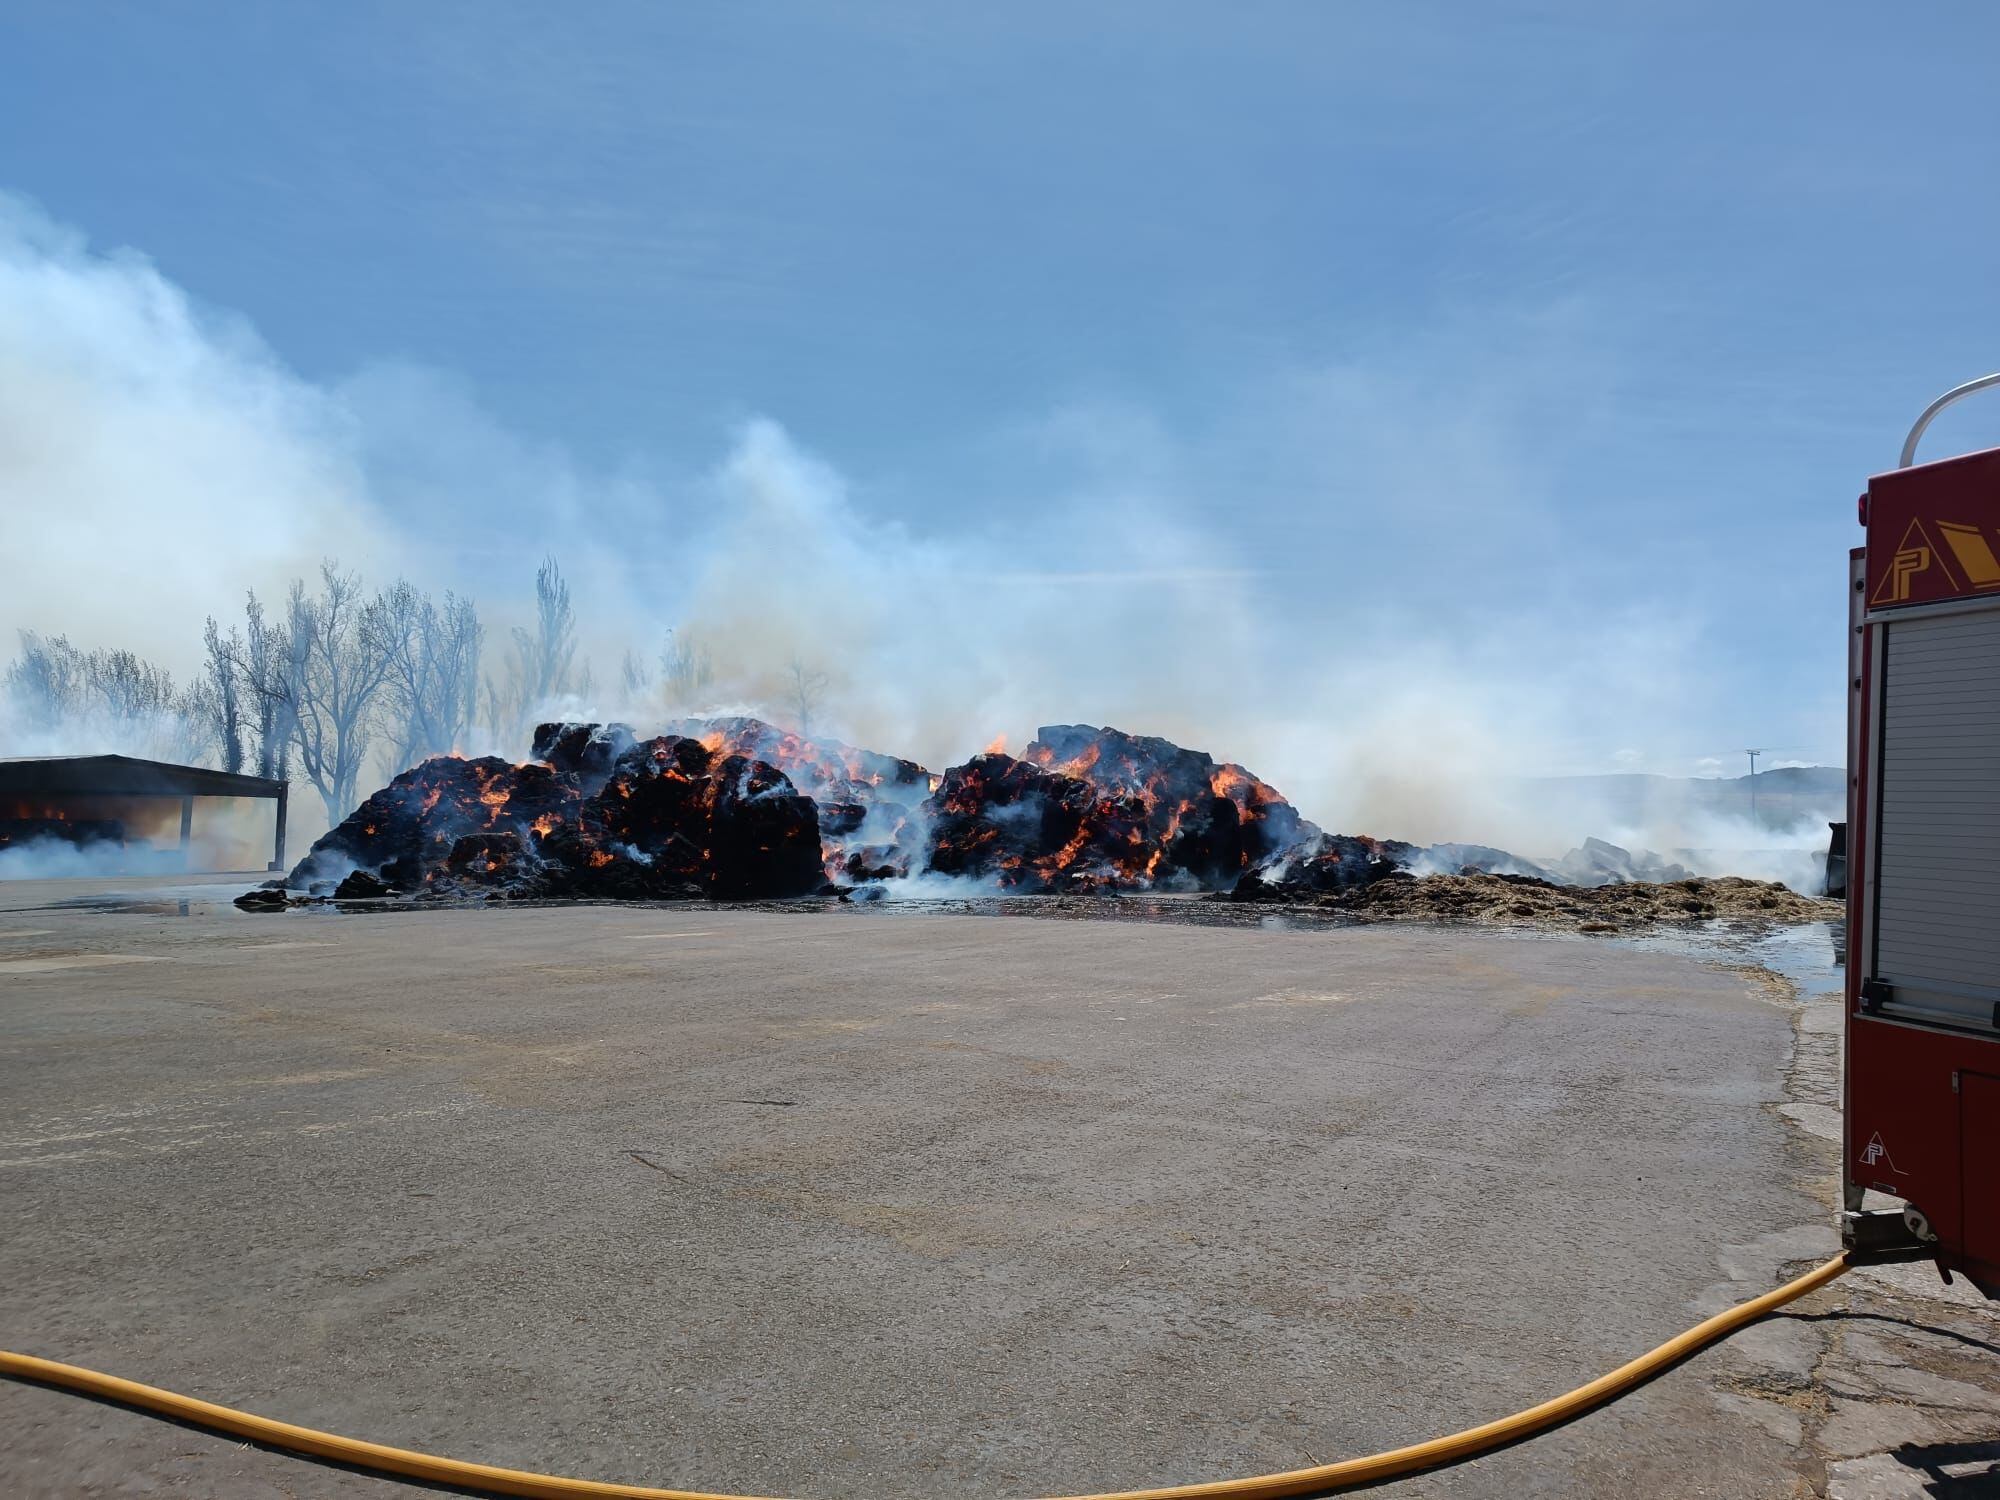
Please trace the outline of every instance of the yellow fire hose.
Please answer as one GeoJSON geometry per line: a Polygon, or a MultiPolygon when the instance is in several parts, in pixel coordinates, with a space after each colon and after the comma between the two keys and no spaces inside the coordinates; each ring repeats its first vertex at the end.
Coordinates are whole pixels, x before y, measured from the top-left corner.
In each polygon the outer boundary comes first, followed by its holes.
{"type": "MultiPolygon", "coordinates": [[[[1786,1285],[1716,1315],[1619,1368],[1565,1394],[1500,1420],[1414,1445],[1315,1467],[1253,1477],[1075,1497],[1067,1500],[1266,1500],[1313,1495],[1459,1462],[1559,1425],[1627,1392],[1694,1353],[1835,1279],[1849,1267],[1844,1253],[1786,1285]]],[[[751,1497],[610,1483],[538,1474],[419,1453],[293,1425],[76,1366],[0,1350],[0,1374],[73,1390],[279,1449],[418,1480],[534,1500],[756,1500],[751,1497]]]]}

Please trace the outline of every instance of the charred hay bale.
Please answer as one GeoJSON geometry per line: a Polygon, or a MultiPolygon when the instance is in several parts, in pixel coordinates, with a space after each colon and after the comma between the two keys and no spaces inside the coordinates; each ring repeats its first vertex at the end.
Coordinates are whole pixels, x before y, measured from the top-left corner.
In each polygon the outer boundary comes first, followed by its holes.
{"type": "MultiPolygon", "coordinates": [[[[906,821],[892,848],[923,846],[911,863],[942,874],[983,879],[1025,893],[1138,889],[1226,889],[1280,850],[1318,833],[1276,791],[1242,768],[1160,738],[1091,725],[1045,725],[1019,758],[992,751],[945,771],[932,795],[906,821]]],[[[1244,886],[1244,899],[1263,898],[1256,882],[1244,886]]],[[[877,842],[873,822],[860,836],[877,842]]]]}
{"type": "Polygon", "coordinates": [[[1414,846],[1402,842],[1355,835],[1321,834],[1314,840],[1237,883],[1236,899],[1309,899],[1369,887],[1383,881],[1409,875],[1404,867],[1417,851],[1414,846]]]}
{"type": "Polygon", "coordinates": [[[611,884],[657,892],[697,885],[721,899],[764,899],[806,894],[824,882],[818,810],[812,800],[797,793],[786,775],[768,764],[733,755],[719,757],[698,740],[663,735],[630,747],[618,757],[617,770],[585,807],[579,832],[584,849],[564,857],[583,883],[601,890],[611,884]]]}
{"type": "Polygon", "coordinates": [[[815,738],[789,731],[750,716],[679,720],[666,726],[669,733],[700,740],[713,751],[764,762],[785,773],[797,790],[823,803],[826,799],[870,802],[878,790],[888,788],[929,788],[929,771],[914,762],[827,739],[815,738]]]}
{"type": "Polygon", "coordinates": [[[946,771],[925,809],[930,830],[928,868],[941,874],[989,879],[1007,888],[1036,892],[1054,889],[1054,877],[1083,852],[1084,821],[1099,799],[1087,783],[999,753],[987,753],[946,771]]]}
{"type": "Polygon", "coordinates": [[[1239,799],[1232,793],[1232,800],[1239,800],[1241,858],[1245,866],[1258,864],[1318,833],[1317,827],[1306,819],[1288,802],[1278,797],[1260,782],[1243,791],[1239,799]]]}
{"type": "MultiPolygon", "coordinates": [[[[1114,728],[1072,724],[1041,727],[1022,758],[1047,770],[1077,778],[1139,811],[1137,838],[1149,847],[1137,883],[1193,884],[1207,889],[1232,883],[1245,871],[1318,832],[1274,789],[1238,764],[1217,762],[1209,755],[1158,737],[1133,735],[1114,728]]],[[[1130,861],[1112,860],[1121,875],[1131,876],[1130,861]]]]}
{"type": "Polygon", "coordinates": [[[444,863],[456,841],[472,833],[542,831],[575,814],[581,797],[575,778],[540,764],[515,765],[495,757],[468,759],[444,756],[427,760],[397,776],[319,840],[286,878],[289,887],[310,889],[315,884],[344,879],[353,869],[365,869],[398,892],[419,889],[428,872],[444,863]]]}
{"type": "Polygon", "coordinates": [[[857,831],[867,820],[869,809],[866,805],[856,802],[819,801],[818,806],[818,822],[823,837],[839,838],[857,831]]]}
{"type": "Polygon", "coordinates": [[[537,884],[544,864],[528,838],[516,830],[467,834],[454,841],[442,864],[433,871],[432,883],[496,890],[505,889],[520,891],[537,884]]]}
{"type": "Polygon", "coordinates": [[[515,766],[499,759],[436,758],[401,774],[316,844],[287,880],[316,894],[379,892],[657,900],[705,893],[738,898],[790,897],[817,889],[824,880],[818,809],[775,768],[743,757],[718,755],[698,741],[670,735],[635,743],[623,726],[545,725],[536,734],[536,750],[549,759],[515,766]]]}
{"type": "Polygon", "coordinates": [[[709,854],[711,886],[718,898],[739,899],[802,895],[817,890],[825,881],[817,808],[812,799],[796,792],[785,774],[762,762],[735,755],[725,758],[715,772],[719,790],[711,805],[709,854]]]}
{"type": "Polygon", "coordinates": [[[293,889],[309,889],[315,883],[343,879],[357,867],[384,874],[384,878],[399,889],[410,889],[421,883],[423,845],[423,789],[415,784],[416,772],[412,770],[366,799],[343,821],[314,843],[288,874],[286,884],[293,889]]]}
{"type": "MultiPolygon", "coordinates": [[[[828,878],[841,879],[862,847],[892,847],[912,838],[911,810],[930,793],[931,774],[917,763],[827,739],[808,737],[751,717],[736,716],[675,721],[667,726],[669,733],[698,740],[715,755],[736,755],[773,766],[787,776],[795,790],[818,803],[824,868],[828,878]]],[[[905,853],[897,863],[906,871],[912,855],[905,853]]]]}
{"type": "Polygon", "coordinates": [[[693,877],[700,874],[710,821],[710,806],[717,793],[708,751],[697,742],[671,737],[661,737],[633,746],[619,758],[617,770],[587,803],[581,822],[596,853],[666,863],[693,877]]]}
{"type": "Polygon", "coordinates": [[[574,827],[559,828],[539,841],[538,850],[544,862],[539,881],[541,893],[552,899],[659,900],[706,895],[708,890],[702,848],[679,833],[656,834],[650,848],[641,848],[616,837],[606,828],[597,808],[587,805],[574,827]]]}
{"type": "Polygon", "coordinates": [[[557,722],[540,724],[535,728],[531,750],[534,759],[545,762],[558,771],[573,775],[589,789],[594,789],[610,775],[619,757],[635,743],[634,733],[627,725],[616,723],[557,722]]]}
{"type": "Polygon", "coordinates": [[[1182,875],[1205,890],[1225,886],[1238,879],[1253,857],[1246,845],[1242,815],[1232,799],[1211,794],[1194,798],[1184,805],[1178,823],[1171,825],[1160,867],[1174,874],[1182,875]]]}
{"type": "Polygon", "coordinates": [[[838,865],[838,873],[850,882],[863,883],[904,878],[909,874],[909,852],[897,846],[865,846],[847,851],[838,865]]]}
{"type": "Polygon", "coordinates": [[[389,886],[366,870],[356,869],[344,878],[333,891],[333,898],[337,901],[365,900],[382,898],[395,894],[389,886]]]}
{"type": "Polygon", "coordinates": [[[674,734],[664,734],[634,743],[619,753],[614,764],[614,774],[655,775],[679,775],[690,779],[707,776],[716,756],[702,741],[674,734]]]}
{"type": "MultiPolygon", "coordinates": [[[[1242,802],[1213,788],[1213,761],[1162,742],[1090,730],[1109,737],[1113,758],[1082,756],[1056,770],[1037,761],[990,753],[948,770],[916,821],[929,829],[928,869],[992,880],[1003,887],[1030,893],[1174,887],[1208,889],[1235,884],[1257,843],[1247,838],[1242,802]]],[[[1030,747],[1045,758],[1073,750],[1084,725],[1045,730],[1056,742],[1030,747]]]]}
{"type": "Polygon", "coordinates": [[[1233,888],[1221,894],[1221,899],[1243,902],[1279,902],[1293,899],[1265,879],[1259,872],[1253,870],[1242,876],[1233,888]]]}

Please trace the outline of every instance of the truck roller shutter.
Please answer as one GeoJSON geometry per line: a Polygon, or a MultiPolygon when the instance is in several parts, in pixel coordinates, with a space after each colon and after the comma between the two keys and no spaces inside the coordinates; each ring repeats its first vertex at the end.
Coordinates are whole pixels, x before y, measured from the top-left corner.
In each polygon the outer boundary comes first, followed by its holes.
{"type": "Polygon", "coordinates": [[[1885,622],[1878,754],[1879,784],[1873,978],[1886,1015],[1994,1030],[2000,997],[2000,607],[1967,612],[1898,618],[1885,622]]]}

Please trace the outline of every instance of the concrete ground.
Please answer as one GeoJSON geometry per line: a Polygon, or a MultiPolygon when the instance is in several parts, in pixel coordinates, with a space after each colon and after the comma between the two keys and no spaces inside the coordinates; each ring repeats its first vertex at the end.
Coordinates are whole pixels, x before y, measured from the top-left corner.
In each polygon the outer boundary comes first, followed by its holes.
{"type": "MultiPolygon", "coordinates": [[[[0,1343],[345,1434],[499,1464],[626,1482],[818,1497],[1048,1494],[1216,1478],[1319,1463],[1480,1423],[1567,1389],[1832,1252],[1829,1009],[1766,973],[1618,944],[1383,927],[1309,931],[1007,917],[617,908],[241,915],[199,882],[79,904],[77,884],[0,887],[0,1343]]],[[[2000,1321],[1909,1269],[1850,1278],[1621,1402],[1528,1445],[1392,1488],[1410,1496],[1981,1495],[2000,1454],[2000,1321]]],[[[380,1497],[417,1493],[44,1389],[0,1381],[0,1494],[380,1497]]]]}

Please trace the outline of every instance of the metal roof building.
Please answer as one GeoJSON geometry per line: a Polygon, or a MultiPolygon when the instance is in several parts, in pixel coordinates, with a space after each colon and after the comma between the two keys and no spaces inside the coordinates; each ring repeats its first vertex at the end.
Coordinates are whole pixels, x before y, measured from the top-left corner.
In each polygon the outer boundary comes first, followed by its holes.
{"type": "Polygon", "coordinates": [[[143,845],[155,868],[186,869],[198,848],[243,848],[242,799],[267,800],[275,804],[269,869],[283,867],[288,787],[285,781],[111,754],[0,759],[0,849],[47,837],[81,847],[91,844],[143,845]],[[230,799],[227,809],[210,799],[230,799]],[[230,843],[219,842],[226,830],[230,843]]]}

